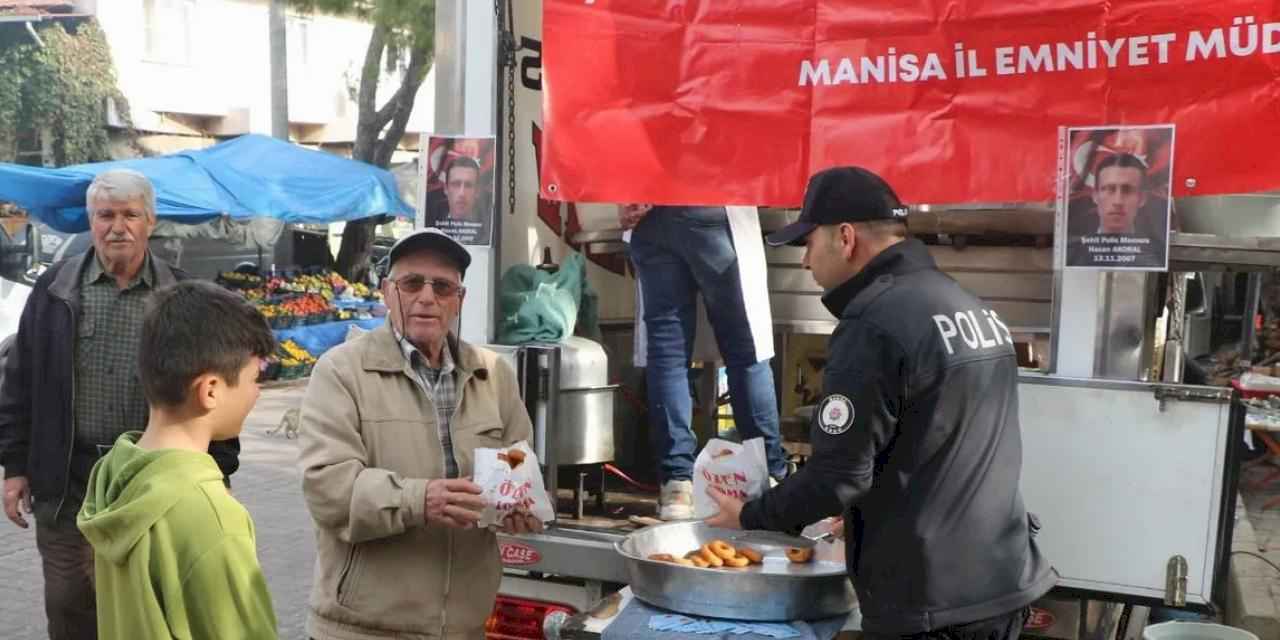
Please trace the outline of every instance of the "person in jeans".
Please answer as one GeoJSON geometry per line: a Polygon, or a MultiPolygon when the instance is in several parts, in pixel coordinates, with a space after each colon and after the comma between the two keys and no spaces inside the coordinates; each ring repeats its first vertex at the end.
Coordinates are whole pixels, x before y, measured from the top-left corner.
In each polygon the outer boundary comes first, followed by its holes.
{"type": "Polygon", "coordinates": [[[691,428],[692,403],[688,375],[695,337],[697,295],[701,294],[727,373],[734,418],[739,434],[745,439],[764,437],[770,476],[781,479],[787,470],[779,433],[779,416],[772,370],[768,361],[772,356],[772,330],[751,325],[744,289],[757,286],[762,294],[767,282],[741,276],[749,271],[740,262],[728,210],[723,207],[625,205],[619,208],[622,226],[631,230],[630,253],[640,287],[646,348],[646,380],[654,450],[661,456],[659,517],[667,521],[693,518],[692,475],[697,443],[691,428]]]}

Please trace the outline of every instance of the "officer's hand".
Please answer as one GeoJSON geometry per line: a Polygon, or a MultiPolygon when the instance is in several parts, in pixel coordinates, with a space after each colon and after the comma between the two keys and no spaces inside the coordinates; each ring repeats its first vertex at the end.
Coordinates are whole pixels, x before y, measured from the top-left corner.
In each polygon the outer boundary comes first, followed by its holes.
{"type": "Polygon", "coordinates": [[[425,503],[425,519],[427,523],[439,523],[451,527],[464,529],[473,527],[479,519],[485,504],[481,497],[482,491],[481,487],[468,479],[438,479],[428,481],[425,503]]]}
{"type": "Polygon", "coordinates": [[[840,539],[844,539],[845,535],[845,523],[842,517],[831,518],[831,532],[834,537],[840,539]]]}
{"type": "Polygon", "coordinates": [[[708,526],[720,528],[735,529],[741,529],[740,514],[744,503],[738,499],[722,495],[708,487],[707,493],[717,504],[719,508],[718,512],[705,520],[708,526]]]}
{"type": "Polygon", "coordinates": [[[32,513],[30,492],[28,478],[24,476],[15,476],[4,480],[3,495],[5,513],[9,520],[21,528],[28,528],[28,524],[22,513],[32,513]]]}

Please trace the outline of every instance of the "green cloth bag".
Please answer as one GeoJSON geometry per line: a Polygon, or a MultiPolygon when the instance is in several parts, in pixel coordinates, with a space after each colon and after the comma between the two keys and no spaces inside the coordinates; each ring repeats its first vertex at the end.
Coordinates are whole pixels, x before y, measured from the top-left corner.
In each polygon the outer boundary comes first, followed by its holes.
{"type": "Polygon", "coordinates": [[[566,257],[556,272],[550,272],[525,264],[516,265],[508,269],[503,276],[499,288],[499,302],[502,312],[502,319],[497,334],[497,343],[513,345],[535,342],[559,342],[572,335],[580,325],[587,338],[599,340],[598,313],[598,298],[586,281],[585,260],[581,254],[573,253],[566,257]]]}

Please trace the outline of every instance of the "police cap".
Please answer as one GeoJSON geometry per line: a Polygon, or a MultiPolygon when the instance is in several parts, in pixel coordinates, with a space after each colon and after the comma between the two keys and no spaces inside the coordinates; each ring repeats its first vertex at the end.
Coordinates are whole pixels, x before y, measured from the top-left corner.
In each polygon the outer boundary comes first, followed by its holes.
{"type": "Polygon", "coordinates": [[[860,167],[845,166],[826,169],[812,176],[806,188],[803,208],[797,221],[767,236],[767,243],[772,246],[792,245],[803,246],[807,235],[819,226],[826,225],[896,219],[905,222],[908,210],[890,186],[875,173],[860,167]]]}

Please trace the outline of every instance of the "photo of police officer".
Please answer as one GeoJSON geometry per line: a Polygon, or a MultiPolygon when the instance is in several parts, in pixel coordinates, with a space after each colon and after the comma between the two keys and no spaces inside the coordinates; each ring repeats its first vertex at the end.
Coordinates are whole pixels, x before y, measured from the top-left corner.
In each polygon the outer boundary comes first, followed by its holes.
{"type": "Polygon", "coordinates": [[[436,226],[462,244],[476,246],[487,246],[491,244],[492,214],[494,187],[494,146],[492,138],[464,138],[433,136],[429,140],[427,158],[426,226],[436,226]]]}
{"type": "Polygon", "coordinates": [[[1169,126],[1070,129],[1067,134],[1071,160],[1067,206],[1067,242],[1065,268],[1164,270],[1167,266],[1171,197],[1171,183],[1174,128],[1169,126]]]}

